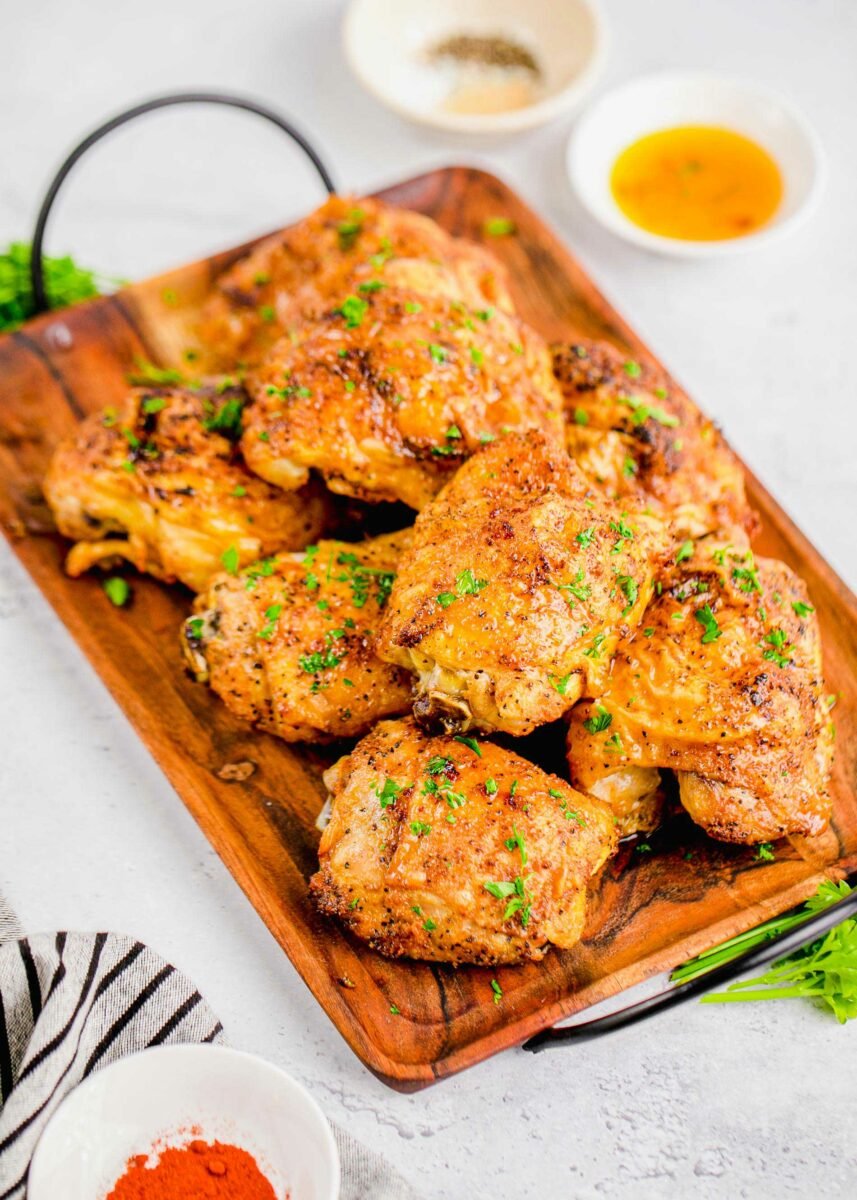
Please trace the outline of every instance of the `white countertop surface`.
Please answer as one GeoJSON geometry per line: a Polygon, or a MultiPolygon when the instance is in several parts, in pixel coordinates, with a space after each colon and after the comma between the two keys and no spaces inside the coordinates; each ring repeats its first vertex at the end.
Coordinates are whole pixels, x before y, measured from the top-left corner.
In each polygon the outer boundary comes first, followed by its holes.
{"type": "MultiPolygon", "coordinates": [[[[0,883],[28,929],[109,928],[136,934],[189,973],[220,1015],[233,1044],[275,1060],[307,1084],[332,1118],[393,1160],[430,1200],[595,1198],[853,1196],[857,1171],[855,1056],[857,1025],[842,1028],[803,1002],[680,1008],[650,1023],[589,1045],[533,1057],[514,1050],[420,1095],[399,1096],[378,1083],[352,1056],[202,835],[56,617],[3,544],[0,548],[0,883]]],[[[4,50],[0,87],[0,242],[29,235],[38,199],[58,161],[76,139],[110,113],[159,90],[211,86],[246,91],[295,116],[324,149],[342,186],[360,191],[449,161],[480,163],[504,176],[560,231],[613,301],[724,427],[728,437],[852,587],[857,585],[854,346],[857,323],[857,72],[857,6],[847,0],[605,0],[613,44],[604,86],[652,69],[697,66],[757,79],[789,94],[815,124],[830,156],[830,184],[818,217],[791,241],[758,255],[707,264],[672,262],[634,251],[593,227],[568,199],[561,162],[569,120],[502,142],[467,144],[409,126],[380,108],[353,81],[338,48],[342,0],[88,0],[85,5],[54,0],[8,1],[0,10],[4,50]]],[[[117,276],[139,277],[287,222],[320,198],[303,164],[275,132],[230,112],[195,110],[161,115],[112,137],[75,173],[52,226],[48,245],[117,276]]]]}

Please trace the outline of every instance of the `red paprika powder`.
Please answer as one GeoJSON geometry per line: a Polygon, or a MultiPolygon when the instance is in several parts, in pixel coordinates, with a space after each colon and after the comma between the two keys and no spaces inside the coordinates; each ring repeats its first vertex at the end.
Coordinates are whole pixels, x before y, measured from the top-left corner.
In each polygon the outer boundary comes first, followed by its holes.
{"type": "Polygon", "coordinates": [[[182,1147],[166,1149],[160,1152],[156,1165],[147,1168],[148,1155],[138,1155],[128,1160],[125,1171],[105,1200],[277,1200],[273,1187],[260,1170],[253,1156],[241,1148],[216,1141],[212,1143],[195,1140],[182,1147]]]}

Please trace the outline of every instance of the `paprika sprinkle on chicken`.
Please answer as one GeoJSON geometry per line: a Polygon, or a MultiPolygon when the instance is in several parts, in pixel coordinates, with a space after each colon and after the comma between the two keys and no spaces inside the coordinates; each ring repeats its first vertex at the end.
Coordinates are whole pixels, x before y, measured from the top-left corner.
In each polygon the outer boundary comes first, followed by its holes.
{"type": "Polygon", "coordinates": [[[105,1200],[225,1200],[277,1200],[273,1187],[260,1170],[253,1156],[241,1148],[216,1141],[212,1143],[195,1140],[184,1146],[161,1151],[154,1166],[148,1167],[149,1155],[137,1155],[128,1160],[124,1173],[105,1200]]]}

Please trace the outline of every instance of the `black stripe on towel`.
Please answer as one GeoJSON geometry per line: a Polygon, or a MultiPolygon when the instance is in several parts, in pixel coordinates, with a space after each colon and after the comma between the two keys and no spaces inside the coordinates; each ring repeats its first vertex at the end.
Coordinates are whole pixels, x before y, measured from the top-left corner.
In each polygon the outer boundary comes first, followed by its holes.
{"type": "Polygon", "coordinates": [[[202,998],[197,990],[179,1007],[161,1028],[150,1040],[147,1045],[151,1047],[162,1043],[191,1011],[200,1003],[202,998]]]}
{"type": "Polygon", "coordinates": [[[113,1024],[107,1031],[93,1051],[88,1060],[83,1072],[84,1078],[88,1075],[100,1058],[163,982],[174,973],[174,968],[170,965],[166,965],[137,996],[128,1008],[113,1024]]]}
{"type": "Polygon", "coordinates": [[[27,939],[21,939],[18,944],[26,975],[28,987],[33,1022],[34,1026],[41,1012],[42,1007],[41,986],[32,953],[27,939]]]}
{"type": "Polygon", "coordinates": [[[92,985],[107,937],[104,932],[96,935],[90,960],[82,991],[77,1003],[66,1025],[30,1061],[19,1077],[19,1082],[26,1078],[60,1047],[67,1036],[88,996],[89,991],[92,985]]]}

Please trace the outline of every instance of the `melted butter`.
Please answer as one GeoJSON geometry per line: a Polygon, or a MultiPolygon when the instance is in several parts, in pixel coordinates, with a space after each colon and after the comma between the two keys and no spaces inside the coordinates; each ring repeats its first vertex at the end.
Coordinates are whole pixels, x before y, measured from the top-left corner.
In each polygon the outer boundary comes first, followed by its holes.
{"type": "Polygon", "coordinates": [[[628,146],[616,159],[610,181],[612,194],[623,213],[638,226],[652,233],[683,240],[712,241],[742,237],[764,226],[776,212],[783,195],[782,175],[774,159],[754,141],[729,129],[710,126],[683,126],[651,133],[628,146]]]}

